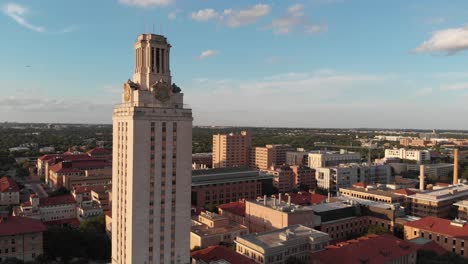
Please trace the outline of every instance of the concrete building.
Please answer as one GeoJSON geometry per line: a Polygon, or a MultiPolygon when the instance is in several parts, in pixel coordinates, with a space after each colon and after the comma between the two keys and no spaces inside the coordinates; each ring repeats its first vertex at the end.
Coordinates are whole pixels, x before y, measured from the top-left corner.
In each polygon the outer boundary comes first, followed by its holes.
{"type": "Polygon", "coordinates": [[[427,150],[412,150],[401,148],[399,149],[386,149],[385,152],[385,158],[397,158],[405,160],[413,160],[419,163],[432,160],[431,159],[430,152],[427,150]]]}
{"type": "Polygon", "coordinates": [[[44,155],[38,158],[36,168],[37,166],[37,173],[39,177],[44,177],[45,182],[48,184],[49,182],[49,168],[55,164],[64,161],[85,160],[89,160],[93,159],[87,154],[80,153],[78,154],[67,152],[66,152],[62,154],[50,154],[44,155]]]}
{"type": "Polygon", "coordinates": [[[402,138],[404,139],[400,139],[400,145],[407,147],[411,146],[414,147],[426,147],[431,146],[433,145],[432,141],[428,140],[421,139],[407,138],[402,138]]]}
{"type": "Polygon", "coordinates": [[[286,154],[286,164],[289,165],[299,165],[308,166],[308,155],[309,153],[303,149],[299,148],[295,151],[287,151],[286,154]]]}
{"type": "Polygon", "coordinates": [[[92,159],[88,160],[79,160],[61,161],[49,167],[48,182],[50,186],[56,189],[63,187],[71,191],[75,187],[79,186],[102,185],[111,184],[112,180],[112,164],[110,161],[98,159],[92,159]]]}
{"type": "Polygon", "coordinates": [[[242,201],[232,202],[228,203],[219,205],[217,207],[220,215],[225,217],[235,222],[246,226],[245,209],[246,208],[245,204],[245,200],[240,200],[242,201]]]}
{"type": "Polygon", "coordinates": [[[417,251],[420,247],[410,242],[401,240],[391,235],[386,234],[384,235],[372,235],[361,237],[336,244],[337,245],[329,246],[325,250],[311,254],[311,264],[333,264],[338,263],[343,264],[366,263],[394,263],[417,264],[417,251]]]}
{"type": "Polygon", "coordinates": [[[114,108],[113,114],[112,231],[112,264],[150,263],[190,263],[190,201],[192,142],[192,111],[184,102],[180,87],[172,83],[170,67],[170,45],[164,36],[153,34],[140,34],[134,44],[135,54],[135,64],[133,80],[129,80],[123,85],[122,102],[114,108]]]}
{"type": "Polygon", "coordinates": [[[238,167],[246,167],[250,166],[252,141],[251,134],[247,131],[243,131],[238,134],[234,133],[226,134],[221,134],[213,135],[213,144],[212,148],[213,158],[213,168],[238,167]]]}
{"type": "Polygon", "coordinates": [[[278,192],[289,192],[294,189],[298,189],[300,185],[306,186],[310,189],[315,189],[316,185],[315,173],[315,169],[303,166],[298,166],[296,165],[292,166],[286,165],[282,165],[284,166],[272,167],[267,170],[263,170],[261,171],[273,176],[273,184],[278,190],[278,192]]]}
{"type": "Polygon", "coordinates": [[[455,203],[453,204],[458,208],[457,211],[457,218],[461,219],[462,220],[468,221],[468,200],[462,200],[455,203]]]}
{"type": "Polygon", "coordinates": [[[306,263],[310,260],[310,253],[320,251],[326,248],[329,244],[330,238],[327,234],[305,226],[299,225],[290,225],[290,226],[276,230],[255,234],[251,234],[239,237],[235,240],[236,246],[236,252],[244,255],[252,259],[257,263],[272,264],[284,264],[290,256],[306,263]]]}
{"type": "Polygon", "coordinates": [[[194,153],[196,154],[192,154],[192,169],[205,169],[212,168],[212,153],[194,153]]]}
{"type": "Polygon", "coordinates": [[[223,246],[210,246],[210,247],[203,249],[198,250],[191,253],[191,260],[192,258],[191,264],[255,264],[255,261],[245,256],[227,248],[223,246]]]}
{"type": "Polygon", "coordinates": [[[254,147],[252,150],[251,167],[259,169],[264,170],[268,169],[273,166],[280,166],[286,164],[286,152],[294,150],[290,145],[282,144],[276,144],[274,145],[270,144],[263,147],[254,147]]]}
{"type": "Polygon", "coordinates": [[[24,217],[10,216],[0,218],[0,241],[2,241],[0,248],[0,262],[2,262],[9,258],[15,258],[25,262],[34,261],[39,255],[43,254],[43,232],[47,230],[46,226],[39,220],[24,217]]]}
{"type": "Polygon", "coordinates": [[[77,219],[77,202],[72,195],[65,195],[50,197],[39,198],[36,194],[32,194],[29,201],[23,203],[19,206],[14,208],[13,215],[17,216],[26,217],[37,219],[48,225],[68,225],[75,226],[79,223],[77,219]]]}
{"type": "Polygon", "coordinates": [[[0,205],[7,205],[5,206],[14,205],[18,205],[20,202],[19,187],[17,183],[12,179],[8,177],[4,177],[0,178],[0,205]]]}
{"type": "Polygon", "coordinates": [[[300,224],[312,228],[318,224],[314,216],[314,212],[309,206],[300,206],[287,202],[283,201],[281,193],[279,196],[265,197],[245,202],[246,207],[245,212],[246,223],[251,232],[261,232],[279,229],[296,224],[300,224]]]}
{"type": "Polygon", "coordinates": [[[349,187],[356,183],[361,182],[369,184],[381,183],[385,184],[391,182],[391,171],[390,166],[377,164],[370,165],[364,164],[350,164],[346,165],[341,165],[333,167],[316,168],[316,174],[317,186],[335,193],[341,188],[349,187]]]}
{"type": "Polygon", "coordinates": [[[428,216],[418,220],[409,222],[404,225],[404,234],[405,240],[409,240],[420,237],[434,241],[448,252],[452,252],[466,258],[468,257],[468,243],[467,239],[468,235],[468,226],[466,220],[452,220],[444,219],[432,216],[428,216]]]}
{"type": "Polygon", "coordinates": [[[207,205],[217,205],[237,201],[240,199],[254,199],[263,194],[263,184],[267,183],[271,184],[272,177],[253,169],[245,168],[219,168],[215,169],[197,170],[192,171],[192,197],[191,201],[193,206],[199,207],[203,207],[207,205]]]}
{"type": "Polygon", "coordinates": [[[337,166],[341,164],[357,163],[361,163],[361,154],[353,152],[349,152],[345,150],[341,150],[340,152],[332,151],[324,152],[326,151],[310,152],[308,155],[308,166],[312,168],[326,167],[337,166]]]}
{"type": "Polygon", "coordinates": [[[199,248],[205,248],[211,246],[219,245],[221,243],[230,244],[239,236],[249,234],[247,227],[230,220],[226,217],[210,212],[203,212],[199,215],[197,220],[193,220],[190,235],[190,249],[199,248]]]}
{"type": "Polygon", "coordinates": [[[444,218],[448,218],[453,204],[459,200],[463,200],[468,198],[468,185],[460,184],[456,184],[458,185],[453,185],[423,192],[417,193],[413,195],[408,196],[409,199],[411,199],[411,209],[412,215],[421,217],[430,216],[434,216],[444,218]]]}
{"type": "Polygon", "coordinates": [[[401,195],[396,194],[392,191],[382,190],[379,189],[375,186],[366,186],[364,187],[355,187],[339,188],[339,192],[341,196],[358,198],[372,201],[376,201],[385,203],[390,204],[398,203],[404,205],[406,197],[401,195]]]}

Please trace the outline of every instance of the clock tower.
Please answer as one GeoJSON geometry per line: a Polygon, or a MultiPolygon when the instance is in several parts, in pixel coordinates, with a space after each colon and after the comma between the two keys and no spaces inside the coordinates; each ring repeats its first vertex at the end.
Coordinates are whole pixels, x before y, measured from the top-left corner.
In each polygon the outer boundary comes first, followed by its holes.
{"type": "Polygon", "coordinates": [[[153,34],[143,34],[138,36],[135,45],[135,70],[132,79],[123,84],[122,103],[116,106],[113,112],[113,170],[112,211],[112,264],[120,264],[141,263],[145,264],[168,263],[189,263],[190,225],[192,126],[192,111],[183,104],[183,95],[180,88],[172,82],[169,56],[171,46],[164,36],[153,34]]]}

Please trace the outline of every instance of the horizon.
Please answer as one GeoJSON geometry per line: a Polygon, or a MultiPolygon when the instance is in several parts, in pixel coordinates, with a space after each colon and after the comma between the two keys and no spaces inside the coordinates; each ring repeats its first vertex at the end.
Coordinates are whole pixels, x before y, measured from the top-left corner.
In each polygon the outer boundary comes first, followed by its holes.
{"type": "MultiPolygon", "coordinates": [[[[419,132],[423,132],[436,130],[436,132],[446,133],[455,132],[468,132],[468,129],[455,129],[433,128],[399,128],[371,127],[291,127],[269,126],[245,126],[223,125],[193,125],[193,129],[198,127],[203,128],[233,128],[244,129],[255,128],[278,129],[298,129],[327,130],[374,130],[373,133],[379,130],[383,130],[391,132],[402,132],[406,133],[419,132]]],[[[112,126],[112,123],[70,123],[38,122],[20,122],[0,121],[0,127],[2,123],[5,124],[36,125],[34,124],[43,125],[81,125],[102,126],[100,125],[108,126],[112,126]]]]}
{"type": "Polygon", "coordinates": [[[468,114],[468,74],[467,57],[468,29],[464,11],[468,3],[456,0],[449,6],[440,1],[376,3],[372,1],[330,0],[306,0],[293,3],[281,1],[220,3],[214,0],[188,2],[140,0],[136,1],[120,0],[101,2],[58,3],[51,1],[31,2],[20,0],[0,3],[0,30],[9,41],[0,42],[0,53],[5,62],[0,69],[8,78],[3,79],[4,92],[0,97],[0,121],[25,122],[99,124],[111,123],[112,109],[119,102],[123,84],[131,75],[133,67],[133,44],[137,36],[154,24],[152,32],[166,36],[173,47],[171,51],[171,69],[174,82],[179,85],[194,113],[194,125],[211,126],[301,128],[355,128],[468,130],[468,121],[462,117],[468,114]]]}

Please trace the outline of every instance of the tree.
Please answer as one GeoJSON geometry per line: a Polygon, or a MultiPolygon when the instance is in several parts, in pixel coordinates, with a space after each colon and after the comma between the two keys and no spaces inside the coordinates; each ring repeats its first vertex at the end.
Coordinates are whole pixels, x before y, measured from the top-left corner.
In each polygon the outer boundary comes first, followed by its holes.
{"type": "Polygon", "coordinates": [[[19,177],[23,178],[28,176],[29,174],[29,173],[28,169],[27,169],[23,167],[17,167],[16,170],[16,176],[19,177]]]}
{"type": "Polygon", "coordinates": [[[366,232],[366,235],[373,234],[380,235],[382,234],[389,233],[388,229],[385,228],[380,225],[369,225],[366,232]]]}
{"type": "Polygon", "coordinates": [[[64,187],[60,187],[60,188],[50,193],[49,196],[50,197],[65,195],[70,194],[70,191],[64,187]]]}
{"type": "Polygon", "coordinates": [[[80,223],[80,229],[81,231],[90,232],[106,233],[105,217],[103,214],[102,216],[98,216],[90,218],[80,223]]]}
{"type": "Polygon", "coordinates": [[[194,246],[191,250],[191,252],[200,250],[202,248],[199,246],[194,246]]]}

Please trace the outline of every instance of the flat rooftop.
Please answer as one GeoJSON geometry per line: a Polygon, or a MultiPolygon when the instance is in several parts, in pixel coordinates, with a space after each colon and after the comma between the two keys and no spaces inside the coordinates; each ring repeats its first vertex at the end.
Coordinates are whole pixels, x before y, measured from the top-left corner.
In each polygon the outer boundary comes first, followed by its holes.
{"type": "Polygon", "coordinates": [[[272,178],[272,176],[262,173],[261,173],[254,169],[246,168],[216,168],[213,169],[192,170],[192,186],[213,185],[211,184],[229,183],[243,181],[259,180],[263,180],[272,178]]]}
{"type": "Polygon", "coordinates": [[[459,201],[456,203],[454,203],[454,205],[459,207],[466,208],[468,207],[468,199],[464,199],[466,200],[459,201]]]}
{"type": "Polygon", "coordinates": [[[225,234],[233,232],[245,230],[247,231],[249,229],[245,226],[244,226],[232,221],[229,221],[229,224],[224,226],[216,227],[210,227],[199,222],[195,220],[192,220],[191,232],[201,237],[217,235],[225,234]]]}
{"type": "Polygon", "coordinates": [[[308,206],[308,208],[309,208],[315,212],[319,213],[324,212],[342,209],[345,208],[354,207],[351,205],[341,201],[337,202],[325,203],[316,205],[308,206]]]}
{"type": "Polygon", "coordinates": [[[265,204],[264,198],[253,200],[249,200],[245,202],[248,203],[253,203],[262,206],[270,208],[275,210],[289,213],[300,212],[308,211],[312,212],[311,206],[306,206],[296,205],[292,203],[289,206],[287,202],[283,200],[283,197],[287,197],[286,195],[282,195],[281,201],[280,202],[279,197],[273,198],[268,196],[265,204]]]}
{"type": "Polygon", "coordinates": [[[343,196],[339,196],[334,198],[336,199],[346,203],[346,205],[348,201],[352,201],[358,204],[375,207],[386,209],[390,209],[389,210],[396,208],[392,204],[376,201],[372,201],[370,200],[353,197],[343,196]]]}
{"type": "Polygon", "coordinates": [[[413,199],[432,201],[442,201],[446,200],[457,199],[461,197],[468,196],[468,185],[462,184],[458,184],[454,185],[451,185],[448,187],[441,188],[436,190],[431,190],[419,193],[413,194],[415,195],[407,196],[413,199]]]}
{"type": "Polygon", "coordinates": [[[391,191],[389,191],[377,189],[370,189],[351,187],[346,187],[348,188],[340,188],[340,192],[343,189],[343,190],[347,190],[369,194],[381,196],[389,197],[393,199],[397,199],[402,197],[393,193],[395,192],[391,191]]]}
{"type": "Polygon", "coordinates": [[[300,225],[291,225],[291,226],[271,231],[260,233],[254,233],[243,236],[237,238],[237,243],[243,244],[243,240],[249,242],[264,249],[279,247],[289,244],[293,241],[304,241],[304,239],[316,240],[330,237],[328,234],[311,228],[300,225]]]}

